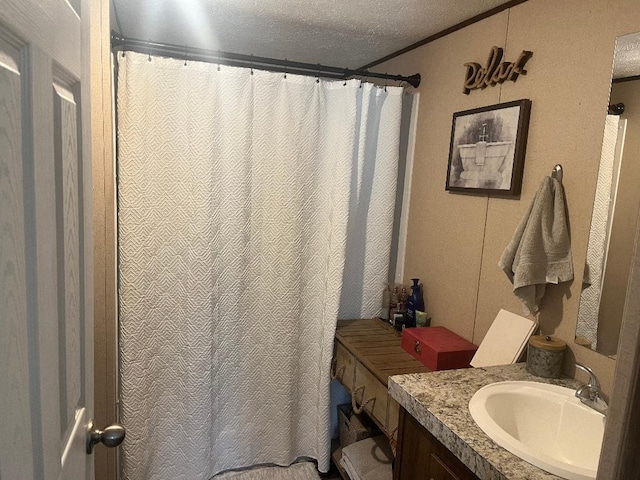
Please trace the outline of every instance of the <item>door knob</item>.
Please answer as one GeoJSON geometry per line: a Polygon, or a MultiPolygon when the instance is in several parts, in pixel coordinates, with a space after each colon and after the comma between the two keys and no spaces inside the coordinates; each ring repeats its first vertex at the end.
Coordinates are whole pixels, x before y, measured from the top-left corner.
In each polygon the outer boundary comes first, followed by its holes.
{"type": "Polygon", "coordinates": [[[107,427],[102,431],[95,428],[93,422],[90,422],[88,426],[86,449],[87,454],[91,454],[94,445],[101,442],[107,447],[116,447],[121,444],[125,437],[125,430],[123,426],[119,424],[114,424],[107,427]]]}

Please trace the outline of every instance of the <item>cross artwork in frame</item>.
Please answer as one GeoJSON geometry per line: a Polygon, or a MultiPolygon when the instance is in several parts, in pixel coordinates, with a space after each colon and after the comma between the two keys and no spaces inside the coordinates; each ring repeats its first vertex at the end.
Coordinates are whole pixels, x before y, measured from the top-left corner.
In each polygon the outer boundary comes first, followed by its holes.
{"type": "Polygon", "coordinates": [[[527,99],[513,101],[454,113],[453,118],[446,186],[446,190],[454,192],[487,193],[509,195],[519,195],[521,188],[531,105],[531,101],[527,99]]]}

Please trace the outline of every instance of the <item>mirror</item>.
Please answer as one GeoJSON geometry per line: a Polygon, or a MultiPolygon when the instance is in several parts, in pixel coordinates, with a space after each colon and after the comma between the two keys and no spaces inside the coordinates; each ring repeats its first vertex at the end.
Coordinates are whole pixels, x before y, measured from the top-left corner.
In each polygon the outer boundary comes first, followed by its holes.
{"type": "Polygon", "coordinates": [[[576,343],[583,345],[607,356],[616,355],[634,244],[636,220],[640,206],[640,130],[640,33],[618,37],[616,43],[609,112],[606,117],[605,130],[589,238],[576,332],[576,343]]]}

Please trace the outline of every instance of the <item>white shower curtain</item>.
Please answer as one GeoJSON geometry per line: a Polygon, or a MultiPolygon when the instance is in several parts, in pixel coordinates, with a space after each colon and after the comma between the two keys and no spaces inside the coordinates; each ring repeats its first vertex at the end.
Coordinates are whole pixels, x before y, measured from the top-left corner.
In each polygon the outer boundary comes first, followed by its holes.
{"type": "Polygon", "coordinates": [[[602,150],[593,209],[592,214],[581,297],[576,330],[576,336],[589,340],[593,349],[597,348],[597,337],[600,303],[605,264],[609,240],[610,213],[612,188],[617,184],[617,178],[613,177],[616,170],[616,148],[618,137],[619,116],[613,115],[606,115],[602,150]]]}
{"type": "Polygon", "coordinates": [[[118,56],[118,124],[119,288],[122,421],[128,430],[122,453],[125,479],[206,479],[223,470],[264,463],[287,465],[303,456],[317,459],[321,471],[329,469],[329,367],[338,310],[357,316],[375,315],[388,264],[395,192],[402,91],[399,87],[382,89],[358,81],[336,82],[217,65],[168,59],[127,52],[118,56]],[[344,277],[357,297],[341,295],[344,277]]]}

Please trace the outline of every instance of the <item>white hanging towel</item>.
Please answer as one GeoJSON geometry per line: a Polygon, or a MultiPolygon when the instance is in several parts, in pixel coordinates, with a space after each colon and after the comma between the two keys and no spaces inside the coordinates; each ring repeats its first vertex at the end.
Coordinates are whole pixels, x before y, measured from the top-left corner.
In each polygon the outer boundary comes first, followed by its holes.
{"type": "Polygon", "coordinates": [[[570,242],[566,216],[566,208],[562,184],[554,178],[545,177],[528,210],[518,226],[511,241],[504,251],[498,265],[507,275],[513,285],[514,294],[522,301],[524,316],[538,312],[540,301],[544,294],[547,283],[555,284],[573,279],[573,271],[570,242]]]}

